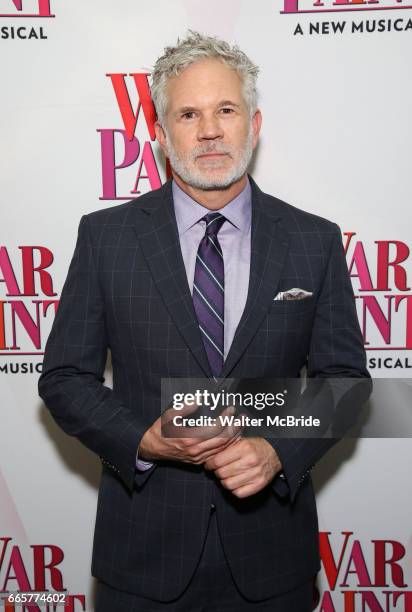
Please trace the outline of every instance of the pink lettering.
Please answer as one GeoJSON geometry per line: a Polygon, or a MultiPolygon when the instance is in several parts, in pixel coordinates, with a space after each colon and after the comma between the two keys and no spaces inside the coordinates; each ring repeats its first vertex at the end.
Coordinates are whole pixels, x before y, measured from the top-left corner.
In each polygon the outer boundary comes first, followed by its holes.
{"type": "Polygon", "coordinates": [[[4,278],[0,278],[0,282],[5,282],[7,289],[6,296],[18,296],[22,294],[18,286],[16,278],[14,274],[13,267],[10,260],[7,249],[6,247],[2,246],[0,249],[0,270],[4,278]]]}
{"type": "Polygon", "coordinates": [[[362,550],[360,542],[356,539],[353,544],[343,582],[339,586],[344,587],[350,586],[347,582],[349,574],[356,574],[358,581],[358,587],[368,587],[372,586],[372,583],[368,573],[367,566],[362,550]],[[354,569],[350,569],[353,564],[354,569]]]}
{"type": "Polygon", "coordinates": [[[51,13],[50,0],[37,0],[38,6],[38,13],[34,14],[22,14],[23,8],[23,0],[9,0],[13,5],[15,9],[19,13],[15,14],[0,14],[0,17],[14,17],[12,16],[20,17],[24,16],[35,17],[52,17],[56,16],[51,13]]]}
{"type": "Polygon", "coordinates": [[[377,300],[376,296],[368,295],[370,296],[359,296],[363,301],[363,327],[362,331],[365,344],[366,345],[371,343],[367,339],[367,313],[370,314],[383,339],[386,344],[390,344],[391,336],[391,327],[392,301],[395,296],[383,296],[388,300],[387,317],[384,313],[377,300]]]}
{"type": "Polygon", "coordinates": [[[366,255],[364,250],[363,243],[359,241],[357,242],[353,252],[352,259],[348,267],[350,276],[354,278],[358,277],[360,286],[360,291],[369,291],[373,290],[373,285],[371,277],[368,266],[366,255]],[[356,274],[353,271],[354,266],[356,270],[356,274]]]}
{"type": "Polygon", "coordinates": [[[392,267],[394,274],[394,283],[396,288],[401,291],[407,291],[411,289],[407,285],[407,276],[405,268],[399,264],[403,262],[409,257],[410,251],[407,245],[403,242],[394,240],[396,241],[374,241],[378,245],[377,262],[377,291],[389,291],[389,268],[392,267]],[[389,255],[390,245],[396,246],[396,254],[392,262],[389,255]]]}

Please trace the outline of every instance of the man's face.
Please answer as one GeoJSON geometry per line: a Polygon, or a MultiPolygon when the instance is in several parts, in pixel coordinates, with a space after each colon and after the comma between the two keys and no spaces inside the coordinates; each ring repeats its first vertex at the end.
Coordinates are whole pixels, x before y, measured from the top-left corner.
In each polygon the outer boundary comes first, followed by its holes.
{"type": "Polygon", "coordinates": [[[168,103],[164,125],[156,125],[157,137],[165,153],[169,158],[172,168],[182,181],[195,188],[204,190],[225,189],[237,181],[245,174],[258,138],[261,121],[259,110],[251,120],[243,95],[241,80],[236,71],[215,59],[204,59],[189,66],[179,75],[170,79],[167,85],[167,95],[168,103]]]}

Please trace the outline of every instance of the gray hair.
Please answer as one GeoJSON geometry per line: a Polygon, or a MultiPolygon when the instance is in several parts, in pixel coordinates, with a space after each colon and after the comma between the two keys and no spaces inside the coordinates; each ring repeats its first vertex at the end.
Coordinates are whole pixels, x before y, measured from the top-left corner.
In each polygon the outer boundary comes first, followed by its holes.
{"type": "Polygon", "coordinates": [[[166,47],[162,56],[157,59],[152,72],[152,82],[151,91],[159,122],[163,124],[165,119],[167,104],[166,86],[169,79],[180,74],[188,66],[200,60],[207,58],[217,58],[229,67],[237,71],[242,81],[243,95],[251,117],[257,106],[257,100],[256,81],[259,69],[238,46],[231,46],[226,42],[218,38],[204,35],[189,29],[186,38],[182,40],[178,38],[176,46],[166,47]]]}

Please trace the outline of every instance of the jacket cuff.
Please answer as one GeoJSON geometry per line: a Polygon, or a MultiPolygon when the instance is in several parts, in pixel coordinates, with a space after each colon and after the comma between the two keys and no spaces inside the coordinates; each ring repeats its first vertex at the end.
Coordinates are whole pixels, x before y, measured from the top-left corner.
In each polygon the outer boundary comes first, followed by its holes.
{"type": "Polygon", "coordinates": [[[289,493],[291,503],[293,503],[298,492],[299,488],[309,475],[311,470],[315,464],[306,465],[304,459],[298,449],[300,439],[282,438],[279,439],[267,439],[277,453],[282,464],[282,470],[285,478],[283,479],[278,476],[273,480],[273,486],[276,493],[282,497],[286,497],[289,493]]]}

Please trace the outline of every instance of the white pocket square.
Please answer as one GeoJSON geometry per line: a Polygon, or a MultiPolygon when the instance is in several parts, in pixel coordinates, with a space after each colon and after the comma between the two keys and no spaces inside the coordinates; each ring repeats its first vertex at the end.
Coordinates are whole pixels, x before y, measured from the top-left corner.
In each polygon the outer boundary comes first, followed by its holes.
{"type": "Polygon", "coordinates": [[[285,300],[299,300],[311,297],[313,293],[300,288],[293,288],[286,291],[281,291],[274,297],[274,301],[285,300]]]}

